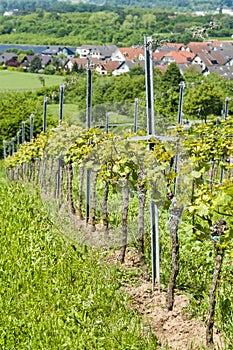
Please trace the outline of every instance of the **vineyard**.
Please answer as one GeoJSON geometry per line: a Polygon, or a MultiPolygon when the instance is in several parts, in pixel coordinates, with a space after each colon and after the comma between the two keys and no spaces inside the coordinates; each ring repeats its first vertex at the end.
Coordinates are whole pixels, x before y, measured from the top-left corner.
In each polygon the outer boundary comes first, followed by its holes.
{"type": "MultiPolygon", "coordinates": [[[[180,94],[177,124],[161,118],[154,121],[154,103],[152,66],[150,42],[145,37],[147,106],[143,108],[137,98],[134,104],[122,103],[92,106],[91,70],[87,70],[86,110],[80,112],[74,118],[65,121],[63,117],[64,85],[60,86],[60,98],[58,127],[47,129],[47,98],[44,99],[43,132],[33,138],[34,115],[30,115],[30,121],[22,121],[22,127],[14,138],[3,143],[6,172],[11,184],[29,183],[39,190],[49,222],[55,223],[59,232],[74,243],[74,252],[82,245],[106,254],[114,252],[117,256],[118,263],[124,266],[129,246],[135,253],[142,280],[152,281],[151,292],[166,293],[166,312],[173,311],[176,293],[184,293],[189,296],[190,302],[189,306],[191,315],[201,317],[206,326],[205,346],[209,349],[218,348],[219,344],[215,343],[214,333],[219,333],[224,343],[224,349],[231,349],[233,341],[232,305],[233,301],[232,279],[233,265],[232,243],[233,205],[233,120],[229,115],[226,107],[224,116],[217,118],[209,115],[201,120],[193,120],[184,124],[182,109],[184,94],[184,83],[180,84],[180,94]],[[75,118],[80,121],[86,120],[86,128],[75,122],[75,118]]],[[[128,349],[143,349],[155,346],[156,342],[150,332],[146,348],[144,343],[137,346],[120,343],[115,348],[128,349]]],[[[99,343],[90,348],[107,348],[99,343]]]]}
{"type": "Polygon", "coordinates": [[[232,342],[232,288],[231,284],[232,262],[232,213],[233,209],[232,160],[232,118],[225,120],[211,120],[207,123],[194,124],[186,130],[181,126],[169,129],[165,137],[145,137],[142,132],[135,133],[129,132],[114,133],[100,128],[91,128],[85,129],[74,125],[70,126],[64,122],[58,127],[20,145],[19,150],[5,159],[8,178],[13,181],[26,181],[40,187],[41,193],[50,203],[48,207],[51,215],[58,215],[60,229],[69,228],[71,237],[78,243],[84,243],[96,248],[115,249],[119,251],[118,261],[124,263],[127,245],[132,246],[137,250],[144,278],[148,279],[154,271],[154,288],[167,290],[167,309],[172,310],[174,301],[174,295],[176,288],[192,294],[193,304],[197,305],[207,324],[207,345],[213,345],[213,330],[214,324],[225,337],[226,347],[232,342]],[[149,234],[157,224],[160,228],[160,242],[155,242],[155,251],[149,234]],[[153,258],[160,250],[160,257],[154,262],[153,258]],[[151,217],[151,207],[157,210],[152,212],[155,222],[151,217]],[[57,207],[57,213],[52,212],[52,208],[57,207]]]}

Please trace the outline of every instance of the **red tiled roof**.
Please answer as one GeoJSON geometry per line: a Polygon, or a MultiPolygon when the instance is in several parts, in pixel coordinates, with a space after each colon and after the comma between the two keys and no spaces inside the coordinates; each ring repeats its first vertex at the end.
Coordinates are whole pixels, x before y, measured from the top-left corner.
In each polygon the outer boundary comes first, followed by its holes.
{"type": "Polygon", "coordinates": [[[125,56],[127,60],[133,60],[138,59],[138,58],[140,54],[144,55],[144,50],[140,47],[129,47],[125,48],[119,48],[119,51],[125,56]]]}
{"type": "Polygon", "coordinates": [[[168,43],[170,42],[166,43],[166,44],[162,46],[164,47],[168,46],[169,47],[176,47],[178,49],[182,48],[180,47],[184,47],[186,46],[182,43],[168,43]]]}
{"type": "Polygon", "coordinates": [[[205,50],[210,51],[210,42],[190,42],[187,46],[190,50],[192,52],[196,54],[201,50],[205,50]]]}
{"type": "MultiPolygon", "coordinates": [[[[70,60],[73,64],[76,63],[79,65],[87,65],[88,58],[70,58],[70,60]]],[[[101,61],[97,58],[93,58],[89,59],[90,64],[97,64],[101,61]]]]}
{"type": "Polygon", "coordinates": [[[116,61],[106,61],[108,62],[103,62],[99,64],[103,70],[108,71],[112,71],[118,68],[121,63],[116,61]]]}
{"type": "Polygon", "coordinates": [[[163,57],[172,57],[176,63],[187,63],[192,61],[196,55],[194,53],[185,51],[172,51],[163,55],[165,56],[163,57]]]}
{"type": "Polygon", "coordinates": [[[155,62],[160,62],[165,55],[166,54],[168,53],[164,52],[155,52],[153,53],[152,54],[152,60],[155,62]]]}

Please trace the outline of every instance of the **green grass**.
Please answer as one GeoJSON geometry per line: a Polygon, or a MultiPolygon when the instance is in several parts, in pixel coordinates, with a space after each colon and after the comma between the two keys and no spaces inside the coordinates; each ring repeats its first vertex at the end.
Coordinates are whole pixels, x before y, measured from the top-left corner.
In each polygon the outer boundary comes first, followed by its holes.
{"type": "Polygon", "coordinates": [[[40,89],[42,86],[42,84],[39,78],[42,77],[45,79],[45,86],[49,87],[50,86],[60,85],[64,81],[64,77],[55,75],[48,75],[28,73],[20,72],[5,70],[0,70],[0,90],[1,92],[8,91],[24,91],[40,89]]]}
{"type": "MultiPolygon", "coordinates": [[[[70,121],[69,120],[71,119],[73,124],[83,125],[83,122],[80,121],[78,106],[75,104],[64,103],[63,108],[63,114],[64,120],[70,121]]],[[[58,121],[59,113],[59,104],[48,104],[48,113],[53,116],[57,118],[58,121]]]]}
{"type": "Polygon", "coordinates": [[[99,350],[117,349],[128,350],[153,350],[157,348],[156,340],[151,331],[143,326],[139,315],[128,307],[128,297],[120,289],[124,277],[120,267],[106,266],[98,252],[85,246],[78,245],[65,237],[65,232],[60,232],[50,220],[39,195],[30,185],[17,182],[11,183],[0,179],[0,296],[0,349],[5,350],[15,349],[58,350],[62,349],[73,350],[99,350]]]}

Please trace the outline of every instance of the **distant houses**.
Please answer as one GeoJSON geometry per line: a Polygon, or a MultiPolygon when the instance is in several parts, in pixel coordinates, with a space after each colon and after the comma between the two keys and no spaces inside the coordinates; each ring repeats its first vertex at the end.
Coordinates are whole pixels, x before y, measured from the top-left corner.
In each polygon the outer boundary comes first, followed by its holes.
{"type": "MultiPolygon", "coordinates": [[[[89,68],[96,71],[100,75],[112,75],[116,76],[130,72],[133,67],[140,66],[144,69],[144,65],[145,56],[143,46],[123,47],[118,47],[115,45],[81,45],[80,47],[73,49],[61,46],[49,46],[42,51],[39,55],[27,55],[19,60],[18,54],[8,52],[3,52],[0,56],[0,65],[6,67],[21,68],[26,71],[30,69],[31,63],[36,56],[40,58],[41,62],[41,67],[40,72],[51,66],[55,69],[63,70],[68,73],[75,72],[82,72],[89,68]]],[[[233,41],[214,41],[198,42],[191,42],[186,45],[182,43],[167,43],[156,49],[152,54],[153,66],[164,72],[170,63],[176,63],[179,67],[182,74],[189,68],[199,71],[205,76],[213,72],[227,79],[233,79],[233,41]]]]}

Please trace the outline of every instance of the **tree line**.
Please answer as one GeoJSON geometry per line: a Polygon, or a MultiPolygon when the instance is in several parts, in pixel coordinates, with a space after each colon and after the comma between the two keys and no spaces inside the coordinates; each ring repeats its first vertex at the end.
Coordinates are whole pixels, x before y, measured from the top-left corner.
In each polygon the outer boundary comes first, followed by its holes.
{"type": "Polygon", "coordinates": [[[211,21],[217,22],[215,29],[208,31],[208,36],[223,37],[230,37],[233,33],[233,20],[231,16],[223,15],[220,14],[215,16],[210,15],[200,16],[189,14],[178,14],[172,11],[154,9],[122,8],[109,9],[104,7],[97,7],[93,9],[86,8],[85,11],[79,8],[75,11],[71,12],[53,11],[46,11],[43,9],[37,9],[33,12],[25,15],[21,14],[16,14],[12,16],[0,16],[0,41],[3,43],[16,43],[42,45],[54,45],[77,46],[84,44],[115,44],[118,46],[129,46],[143,44],[143,35],[152,36],[159,39],[165,39],[174,42],[180,42],[187,43],[194,40],[193,33],[197,28],[207,27],[211,21]]]}

